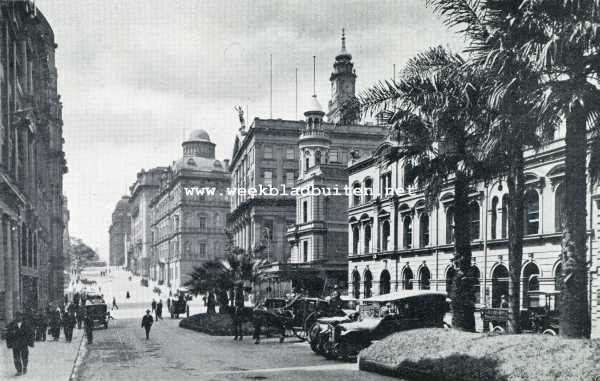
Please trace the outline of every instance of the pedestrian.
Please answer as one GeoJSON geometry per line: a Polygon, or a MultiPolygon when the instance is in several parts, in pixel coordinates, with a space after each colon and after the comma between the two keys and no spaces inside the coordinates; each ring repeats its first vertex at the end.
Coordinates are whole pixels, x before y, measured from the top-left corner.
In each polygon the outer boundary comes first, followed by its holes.
{"type": "Polygon", "coordinates": [[[88,345],[93,343],[93,331],[94,323],[92,318],[86,313],[83,320],[84,320],[84,327],[88,345]]]}
{"type": "Polygon", "coordinates": [[[166,301],[167,306],[167,310],[170,311],[171,303],[171,298],[169,298],[171,297],[167,298],[167,303],[166,301]]]}
{"type": "Polygon", "coordinates": [[[156,319],[158,322],[158,319],[163,320],[162,317],[162,312],[163,306],[162,301],[160,298],[159,301],[157,305],[156,311],[156,315],[157,319],[156,319]]]}
{"type": "Polygon", "coordinates": [[[46,341],[46,338],[48,326],[48,320],[46,316],[42,311],[38,311],[36,319],[36,340],[41,341],[46,341]]]}
{"type": "Polygon", "coordinates": [[[114,298],[113,296],[112,305],[113,310],[116,309],[118,310],[119,309],[117,304],[115,296],[114,298]]]}
{"type": "Polygon", "coordinates": [[[509,308],[509,304],[506,295],[501,295],[500,309],[501,308],[509,308]]]}
{"type": "Polygon", "coordinates": [[[82,329],[83,324],[86,313],[86,310],[84,306],[82,305],[78,307],[77,312],[76,319],[77,317],[77,325],[78,329],[82,329]]]}
{"type": "Polygon", "coordinates": [[[146,338],[148,341],[151,327],[153,323],[153,319],[151,315],[151,311],[147,308],[146,313],[146,314],[143,318],[141,324],[142,328],[146,329],[145,330],[146,338]]]}
{"type": "Polygon", "coordinates": [[[126,299],[129,299],[130,298],[130,294],[128,290],[126,293],[126,299]]]}
{"type": "Polygon", "coordinates": [[[244,296],[243,283],[239,282],[234,289],[233,302],[234,300],[233,311],[232,315],[234,324],[234,331],[235,335],[234,340],[243,340],[243,331],[242,326],[244,314],[244,296]]]}
{"type": "Polygon", "coordinates": [[[207,296],[207,314],[212,314],[216,313],[216,305],[215,294],[211,291],[210,291],[207,296]]]}
{"type": "Polygon", "coordinates": [[[34,347],[34,336],[32,328],[27,321],[24,320],[21,312],[16,312],[14,320],[7,326],[6,342],[8,348],[13,350],[13,358],[15,367],[17,371],[16,377],[27,373],[28,359],[29,350],[28,347],[34,347]]]}
{"type": "Polygon", "coordinates": [[[152,313],[155,313],[157,304],[155,300],[154,298],[151,304],[152,309],[152,313]]]}
{"type": "Polygon", "coordinates": [[[63,328],[66,341],[67,342],[72,342],[73,330],[76,324],[76,319],[74,313],[71,311],[66,314],[65,315],[63,319],[63,328]]]}
{"type": "Polygon", "coordinates": [[[50,332],[54,340],[55,341],[59,340],[61,323],[61,318],[60,309],[57,307],[51,314],[49,322],[50,330],[50,332]]]}

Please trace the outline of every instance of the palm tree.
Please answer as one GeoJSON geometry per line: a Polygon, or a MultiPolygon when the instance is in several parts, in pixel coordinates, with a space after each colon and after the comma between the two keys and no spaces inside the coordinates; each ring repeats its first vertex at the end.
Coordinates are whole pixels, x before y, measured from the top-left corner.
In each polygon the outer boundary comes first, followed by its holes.
{"type": "MultiPolygon", "coordinates": [[[[481,37],[471,47],[474,56],[481,61],[495,62],[499,67],[510,65],[513,56],[539,72],[542,80],[535,92],[535,115],[542,120],[554,120],[561,115],[566,122],[565,175],[565,203],[570,206],[564,212],[561,257],[562,261],[561,320],[560,334],[569,337],[582,337],[588,335],[590,326],[587,294],[588,272],[586,260],[586,159],[588,143],[587,128],[591,129],[591,155],[589,167],[592,183],[596,181],[600,173],[600,137],[597,120],[600,103],[600,91],[597,86],[600,69],[600,35],[597,28],[600,23],[600,3],[595,1],[563,0],[482,0],[479,14],[491,20],[492,32],[486,42],[489,46],[481,48],[481,37]]],[[[432,1],[457,24],[470,18],[468,10],[457,11],[441,3],[477,3],[473,1],[432,1]]],[[[465,23],[465,32],[470,33],[477,28],[475,23],[465,23]]]]}
{"type": "Polygon", "coordinates": [[[493,120],[488,127],[481,151],[483,159],[505,164],[496,167],[498,176],[506,179],[508,191],[508,220],[509,286],[509,332],[520,333],[520,281],[523,249],[524,223],[524,193],[525,189],[524,168],[524,151],[528,148],[538,148],[543,140],[549,140],[558,122],[557,115],[546,114],[541,118],[533,111],[536,98],[531,96],[539,89],[541,79],[540,72],[535,69],[528,60],[521,57],[511,39],[506,38],[502,31],[510,21],[502,10],[508,5],[515,7],[520,1],[506,0],[498,10],[496,2],[465,0],[428,0],[428,4],[445,19],[446,24],[451,27],[458,27],[468,38],[467,52],[472,56],[468,64],[477,66],[488,75],[487,88],[488,106],[493,112],[493,120]],[[502,51],[497,51],[498,41],[501,41],[502,51]]]}
{"type": "Polygon", "coordinates": [[[477,159],[482,127],[488,122],[481,92],[483,76],[473,67],[467,67],[463,58],[441,47],[434,47],[410,60],[401,74],[399,81],[380,83],[358,97],[361,110],[385,117],[392,127],[390,138],[398,143],[386,154],[389,161],[401,159],[408,165],[407,179],[424,190],[429,206],[435,204],[442,189],[449,181],[454,187],[455,257],[454,262],[458,269],[453,286],[455,296],[452,300],[454,327],[465,330],[474,330],[473,270],[471,256],[471,223],[469,211],[469,184],[487,173],[482,162],[477,159]]]}

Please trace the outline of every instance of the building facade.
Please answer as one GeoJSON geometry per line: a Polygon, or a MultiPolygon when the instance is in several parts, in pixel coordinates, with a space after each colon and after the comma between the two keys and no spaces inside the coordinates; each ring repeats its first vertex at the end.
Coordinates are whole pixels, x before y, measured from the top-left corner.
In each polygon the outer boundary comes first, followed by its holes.
{"type": "Polygon", "coordinates": [[[145,171],[143,168],[137,175],[136,181],[130,188],[129,208],[130,222],[130,228],[129,245],[126,245],[127,255],[132,265],[131,270],[136,274],[155,280],[155,276],[154,272],[150,271],[151,265],[152,240],[151,231],[151,212],[150,205],[153,198],[158,194],[160,183],[162,176],[168,172],[168,167],[158,167],[145,171]]]}
{"type": "Polygon", "coordinates": [[[183,285],[194,268],[204,261],[224,256],[225,240],[225,218],[230,203],[226,191],[230,184],[230,178],[227,163],[215,159],[215,144],[210,141],[209,133],[201,129],[192,131],[188,138],[182,144],[183,156],[172,164],[162,176],[159,191],[150,204],[152,212],[151,232],[153,248],[150,265],[151,276],[160,284],[165,284],[174,289],[183,285]]]}
{"type": "Polygon", "coordinates": [[[131,229],[129,209],[129,203],[130,197],[125,195],[118,201],[112,214],[111,224],[108,231],[109,233],[109,266],[124,266],[126,263],[126,255],[125,236],[129,234],[131,229]]]}
{"type": "Polygon", "coordinates": [[[63,210],[63,176],[67,171],[65,156],[63,150],[62,119],[62,107],[57,90],[57,72],[54,61],[56,45],[52,29],[40,11],[29,1],[5,1],[0,3],[0,128],[0,326],[13,318],[16,311],[25,307],[38,308],[49,302],[61,302],[64,293],[63,210]]]}
{"type": "MultiPolygon", "coordinates": [[[[381,158],[393,142],[384,142],[375,154],[349,166],[351,187],[362,190],[363,195],[353,197],[349,204],[349,237],[348,278],[351,294],[358,297],[365,297],[403,289],[433,289],[451,293],[450,286],[455,273],[453,235],[453,195],[451,185],[444,190],[436,206],[430,210],[426,208],[422,191],[408,191],[411,185],[404,182],[404,164],[400,161],[388,164],[381,158]],[[385,188],[396,189],[391,195],[384,192],[385,188]],[[373,195],[364,194],[366,189],[373,189],[373,195]]],[[[525,232],[523,252],[521,295],[522,307],[545,304],[532,291],[554,292],[560,290],[561,278],[561,220],[564,209],[564,135],[559,133],[556,140],[537,151],[526,152],[525,232]]],[[[507,187],[501,180],[486,184],[473,184],[470,204],[473,264],[480,279],[474,291],[476,306],[499,307],[501,295],[508,295],[507,187]]],[[[600,303],[598,271],[598,243],[600,189],[595,185],[588,194],[588,254],[590,266],[590,300],[593,337],[600,337],[600,303]]]]}

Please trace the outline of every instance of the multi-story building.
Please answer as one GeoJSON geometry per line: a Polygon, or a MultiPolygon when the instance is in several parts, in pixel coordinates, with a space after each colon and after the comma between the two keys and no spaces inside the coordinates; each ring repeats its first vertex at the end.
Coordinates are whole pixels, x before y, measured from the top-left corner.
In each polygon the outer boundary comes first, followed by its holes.
{"type": "Polygon", "coordinates": [[[231,183],[227,163],[215,159],[215,144],[210,141],[209,135],[206,131],[199,129],[193,131],[182,144],[183,156],[172,164],[161,177],[159,191],[150,204],[152,215],[151,229],[153,248],[151,264],[151,270],[159,284],[166,284],[173,289],[182,286],[194,268],[204,261],[224,256],[225,242],[225,218],[229,204],[227,189],[231,183]]]}
{"type": "MultiPolygon", "coordinates": [[[[63,225],[64,225],[62,241],[63,241],[63,245],[64,257],[63,262],[64,268],[66,272],[70,272],[72,266],[70,252],[70,238],[69,229],[70,213],[68,207],[68,201],[66,196],[63,196],[63,225]]],[[[70,278],[64,278],[65,288],[69,286],[70,278]]]]}
{"type": "Polygon", "coordinates": [[[63,284],[64,261],[63,244],[63,176],[67,171],[63,147],[62,122],[62,107],[57,90],[57,71],[55,65],[55,52],[56,46],[52,29],[43,15],[31,1],[2,1],[0,5],[0,139],[0,326],[13,317],[16,311],[25,307],[37,308],[49,302],[58,302],[62,300],[64,291],[63,284]]]}
{"type": "Polygon", "coordinates": [[[136,181],[130,188],[129,209],[130,219],[130,246],[126,247],[128,256],[133,264],[133,272],[147,278],[156,279],[156,272],[151,270],[151,264],[152,260],[151,255],[152,250],[151,223],[151,214],[150,205],[153,198],[158,194],[161,178],[168,171],[168,167],[158,167],[145,171],[143,168],[137,175],[136,181]]]}
{"type": "Polygon", "coordinates": [[[124,195],[117,203],[113,212],[111,224],[108,231],[109,233],[109,266],[124,266],[126,263],[126,255],[125,236],[130,234],[131,226],[129,214],[129,204],[130,196],[124,195]]]}
{"type": "MultiPolygon", "coordinates": [[[[351,155],[361,154],[366,155],[376,148],[385,135],[385,127],[370,125],[363,125],[347,120],[342,124],[338,111],[343,102],[355,96],[356,73],[354,69],[351,54],[346,50],[344,34],[342,37],[342,48],[335,58],[333,72],[330,79],[332,91],[328,112],[329,122],[323,122],[324,112],[315,97],[311,99],[310,110],[306,113],[307,121],[295,121],[276,119],[256,119],[247,132],[244,125],[235,140],[231,165],[233,187],[243,189],[266,187],[278,188],[281,192],[277,195],[259,195],[237,194],[231,198],[231,212],[228,218],[228,229],[233,235],[235,245],[247,251],[268,259],[273,263],[264,270],[277,274],[287,268],[316,274],[327,269],[333,281],[341,274],[346,242],[345,216],[345,209],[323,211],[326,202],[333,208],[339,201],[325,197],[296,197],[288,193],[297,185],[323,188],[339,183],[342,194],[347,177],[344,168],[351,155]],[[305,222],[302,212],[306,202],[311,211],[305,222]],[[319,120],[318,129],[314,129],[312,124],[316,116],[319,120]],[[303,252],[305,245],[307,249],[305,258],[303,252]],[[284,186],[288,194],[283,194],[284,186]]],[[[275,275],[268,288],[289,289],[289,283],[283,286],[275,275]]]]}
{"type": "MultiPolygon", "coordinates": [[[[358,297],[380,294],[401,289],[434,289],[451,293],[452,280],[455,273],[453,235],[453,196],[451,183],[444,189],[437,204],[431,209],[426,208],[423,191],[410,191],[410,184],[404,182],[404,165],[402,160],[388,164],[381,158],[393,143],[386,140],[374,155],[358,160],[349,167],[350,175],[349,186],[362,190],[362,195],[352,197],[349,206],[349,237],[348,278],[352,294],[358,297]],[[373,195],[366,194],[365,189],[372,189],[373,195]],[[390,193],[383,192],[385,188],[395,189],[390,193]]],[[[543,302],[532,291],[554,292],[561,288],[561,216],[564,212],[564,141],[562,131],[556,140],[537,151],[526,151],[525,233],[522,268],[521,301],[523,307],[543,302]]],[[[473,184],[470,205],[473,265],[479,275],[474,297],[477,304],[498,307],[502,295],[508,295],[507,188],[500,180],[486,184],[473,184]]],[[[588,193],[588,244],[590,267],[590,300],[592,319],[592,336],[600,337],[600,308],[597,247],[599,243],[597,239],[600,227],[600,189],[595,185],[588,193]]]]}

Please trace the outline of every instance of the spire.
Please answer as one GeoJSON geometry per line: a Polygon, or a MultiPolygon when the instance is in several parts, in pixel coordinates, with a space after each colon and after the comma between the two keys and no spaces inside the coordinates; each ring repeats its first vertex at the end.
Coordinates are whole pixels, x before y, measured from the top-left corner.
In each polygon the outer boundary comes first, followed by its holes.
{"type": "Polygon", "coordinates": [[[345,30],[343,27],[342,31],[342,35],[341,39],[342,45],[342,52],[345,52],[346,51],[345,40],[345,30]]]}
{"type": "Polygon", "coordinates": [[[343,27],[342,31],[341,42],[341,49],[336,58],[337,61],[349,61],[352,59],[352,55],[346,50],[346,41],[345,30],[343,27]]]}

